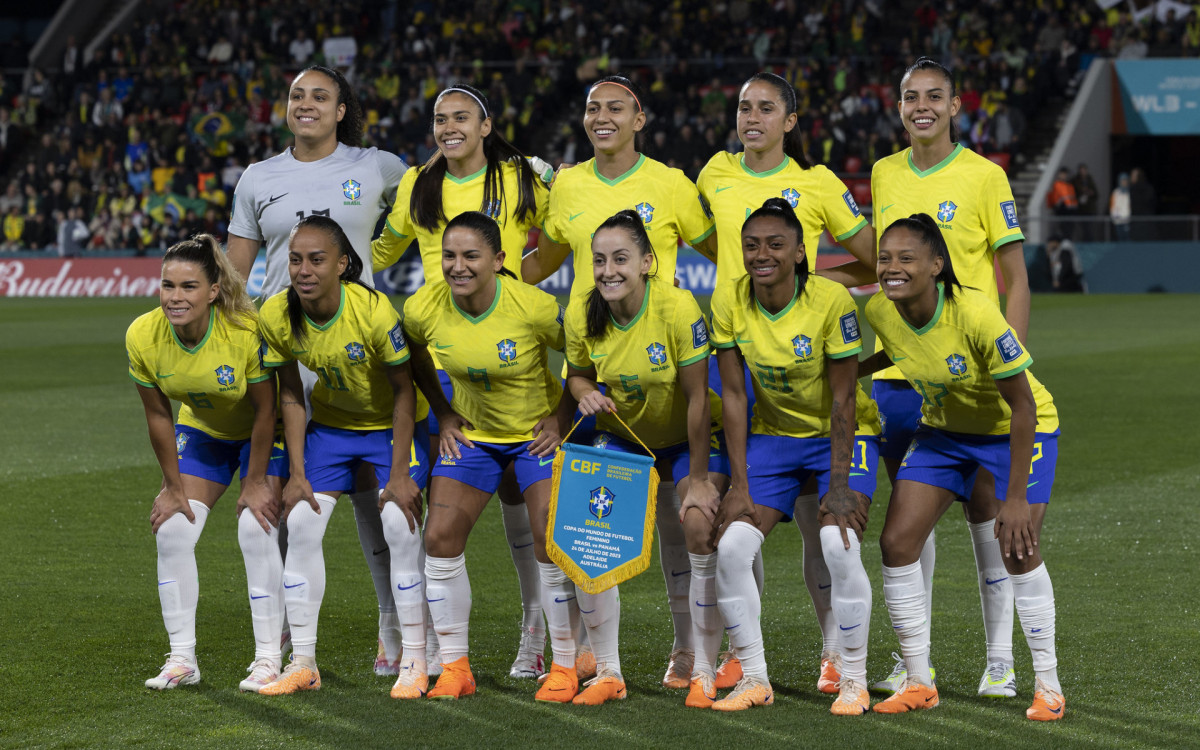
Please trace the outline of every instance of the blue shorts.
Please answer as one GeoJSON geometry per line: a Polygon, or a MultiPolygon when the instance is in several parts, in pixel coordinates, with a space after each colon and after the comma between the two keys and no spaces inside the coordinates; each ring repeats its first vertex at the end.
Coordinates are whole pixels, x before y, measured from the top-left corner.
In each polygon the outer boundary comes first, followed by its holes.
{"type": "Polygon", "coordinates": [[[535,483],[552,477],[554,455],[539,458],[526,451],[532,441],[515,443],[489,443],[476,440],[472,448],[459,444],[461,458],[447,458],[439,456],[432,470],[432,476],[450,478],[491,494],[496,492],[500,485],[502,474],[509,464],[513,464],[519,487],[522,494],[535,483]]]}
{"type": "MultiPolygon", "coordinates": [[[[568,442],[583,445],[592,445],[599,434],[597,427],[597,415],[583,416],[577,409],[573,417],[573,424],[578,421],[578,425],[573,431],[568,442]]],[[[607,395],[607,384],[600,382],[598,386],[601,393],[607,395]]]]}
{"type": "MultiPolygon", "coordinates": [[[[179,473],[200,478],[227,486],[231,483],[234,471],[240,467],[239,478],[244,479],[247,473],[252,440],[224,440],[216,438],[201,430],[188,426],[176,424],[175,431],[179,473]]],[[[275,442],[272,447],[266,475],[287,478],[289,474],[288,457],[283,442],[275,442]]]]}
{"type": "MultiPolygon", "coordinates": [[[[784,514],[786,520],[790,520],[797,497],[813,475],[817,477],[819,497],[823,497],[829,490],[831,449],[829,438],[799,438],[783,436],[773,436],[750,433],[747,443],[747,456],[749,492],[755,504],[773,508],[784,514]]],[[[848,484],[851,490],[858,492],[871,499],[875,490],[879,451],[879,442],[876,436],[856,435],[848,484]]]]}
{"type": "Polygon", "coordinates": [[[905,380],[877,380],[873,382],[872,397],[878,407],[882,431],[879,453],[881,457],[899,460],[904,457],[920,423],[922,399],[919,393],[905,380]]]}
{"type": "MultiPolygon", "coordinates": [[[[440,385],[447,402],[452,402],[454,392],[452,383],[448,374],[443,370],[438,369],[437,373],[440,385]]],[[[427,417],[428,424],[428,433],[433,439],[437,439],[440,432],[439,423],[431,408],[427,417]]]]}
{"type": "MultiPolygon", "coordinates": [[[[386,484],[391,474],[393,432],[391,428],[365,431],[334,428],[310,421],[307,431],[305,446],[305,469],[308,480],[314,492],[351,492],[355,490],[355,479],[360,464],[365,462],[374,466],[376,478],[380,488],[386,484]]],[[[429,437],[426,419],[415,423],[409,466],[409,475],[419,487],[425,488],[429,477],[429,437]]]]}
{"type": "MultiPolygon", "coordinates": [[[[753,409],[756,399],[753,383],[754,382],[747,363],[744,363],[744,384],[747,400],[747,425],[749,425],[753,415],[753,409]]],[[[716,357],[711,355],[708,359],[708,380],[709,388],[719,396],[724,392],[716,357]]]]}
{"type": "MultiPolygon", "coordinates": [[[[923,426],[917,433],[899,470],[897,479],[917,482],[953,491],[960,499],[969,498],[979,467],[985,468],[994,477],[996,498],[1005,499],[1010,467],[1010,437],[1006,435],[983,436],[949,432],[923,426]]],[[[1035,433],[1033,457],[1027,489],[1027,501],[1032,504],[1049,502],[1056,469],[1058,430],[1051,434],[1035,433]]]]}
{"type": "MultiPolygon", "coordinates": [[[[666,461],[670,467],[672,481],[677,484],[690,473],[690,457],[689,444],[685,442],[653,451],[658,462],[666,461]]],[[[710,450],[708,458],[708,472],[729,476],[731,472],[722,430],[710,435],[710,450]]],[[[621,452],[646,455],[646,451],[639,445],[605,432],[598,432],[593,441],[593,446],[617,450],[621,452]]]]}

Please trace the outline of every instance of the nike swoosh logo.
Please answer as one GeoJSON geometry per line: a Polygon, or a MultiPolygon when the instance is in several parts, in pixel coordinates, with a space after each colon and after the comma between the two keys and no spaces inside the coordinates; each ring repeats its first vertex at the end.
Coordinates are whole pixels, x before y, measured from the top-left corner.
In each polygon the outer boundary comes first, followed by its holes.
{"type": "Polygon", "coordinates": [[[303,582],[290,585],[284,583],[284,588],[287,589],[292,589],[297,587],[303,585],[303,582]]]}
{"type": "Polygon", "coordinates": [[[158,583],[159,587],[160,586],[169,584],[177,582],[174,580],[170,580],[166,581],[163,581],[158,583]]]}
{"type": "Polygon", "coordinates": [[[1028,488],[1032,487],[1038,483],[1038,481],[1035,481],[1028,484],[1027,483],[1027,488],[1028,488]]]}
{"type": "Polygon", "coordinates": [[[586,212],[578,212],[580,213],[573,214],[569,216],[568,220],[569,222],[573,221],[578,217],[582,215],[586,212]]]}
{"type": "Polygon", "coordinates": [[[1008,576],[998,579],[991,579],[985,578],[986,585],[992,585],[1008,580],[1008,576]]]}
{"type": "Polygon", "coordinates": [[[445,596],[441,598],[435,599],[428,599],[427,597],[427,603],[433,603],[443,601],[445,600],[445,596]]]}
{"type": "Polygon", "coordinates": [[[159,373],[156,372],[156,378],[159,379],[165,379],[173,376],[175,374],[173,373],[169,374],[165,374],[159,373]]]}
{"type": "Polygon", "coordinates": [[[389,547],[385,547],[383,548],[378,550],[374,550],[373,552],[373,556],[378,556],[388,551],[389,547]]]}
{"type": "Polygon", "coordinates": [[[514,549],[522,549],[527,548],[533,545],[533,542],[521,545],[514,544],[512,545],[514,549]]]}
{"type": "Polygon", "coordinates": [[[258,600],[266,598],[267,598],[271,595],[261,595],[257,596],[251,595],[250,598],[252,600],[258,600]]]}
{"type": "Polygon", "coordinates": [[[908,358],[905,356],[897,356],[893,357],[893,362],[897,362],[908,358]]]}
{"type": "Polygon", "coordinates": [[[740,622],[739,624],[735,624],[734,626],[726,626],[724,630],[729,631],[735,629],[740,626],[740,622]]]}
{"type": "Polygon", "coordinates": [[[818,584],[818,588],[819,590],[823,590],[831,588],[831,584],[823,585],[818,584]]]}
{"type": "Polygon", "coordinates": [[[671,571],[672,577],[678,577],[684,575],[691,574],[691,569],[683,571],[671,571]]]}
{"type": "Polygon", "coordinates": [[[839,629],[844,632],[849,631],[855,629],[861,625],[861,623],[849,627],[839,626],[839,629]]]}
{"type": "Polygon", "coordinates": [[[589,356],[591,359],[596,360],[607,356],[607,353],[601,354],[590,353],[589,356]]]}
{"type": "Polygon", "coordinates": [[[290,194],[286,192],[277,196],[271,196],[269,200],[266,205],[269,206],[273,204],[284,197],[290,194]]]}
{"type": "Polygon", "coordinates": [[[554,602],[559,604],[568,602],[575,599],[577,597],[571,596],[565,598],[555,597],[554,602]]]}
{"type": "Polygon", "coordinates": [[[595,612],[596,610],[595,609],[591,610],[584,610],[581,606],[579,610],[581,614],[590,614],[595,612]]]}
{"type": "Polygon", "coordinates": [[[887,211],[889,209],[895,205],[894,203],[883,207],[879,210],[881,215],[887,211]]]}
{"type": "Polygon", "coordinates": [[[1042,632],[1042,628],[1039,628],[1035,629],[1031,629],[1031,634],[1038,633],[1042,632]]]}
{"type": "Polygon", "coordinates": [[[293,355],[300,355],[305,353],[309,350],[293,350],[295,349],[291,350],[293,355]]]}
{"type": "Polygon", "coordinates": [[[545,466],[553,463],[555,457],[551,456],[550,458],[544,459],[539,459],[539,466],[545,466]]]}
{"type": "Polygon", "coordinates": [[[712,607],[717,606],[717,603],[707,604],[705,604],[697,600],[695,604],[700,607],[712,607]]]}
{"type": "Polygon", "coordinates": [[[398,590],[403,591],[410,590],[422,584],[420,580],[408,586],[400,585],[402,584],[397,584],[398,590]]]}
{"type": "Polygon", "coordinates": [[[716,194],[729,189],[733,186],[724,186],[722,187],[717,187],[714,192],[714,194],[716,194]]]}
{"type": "Polygon", "coordinates": [[[856,477],[867,476],[867,474],[863,472],[851,472],[849,476],[852,477],[856,477]]]}
{"type": "Polygon", "coordinates": [[[1048,710],[1052,713],[1056,714],[1060,714],[1062,712],[1062,708],[1061,706],[1058,708],[1049,708],[1048,710]]]}
{"type": "Polygon", "coordinates": [[[450,348],[454,346],[453,344],[445,345],[440,344],[435,342],[434,347],[438,350],[442,350],[450,348]]]}
{"type": "Polygon", "coordinates": [[[937,696],[930,696],[924,699],[925,702],[929,702],[933,700],[937,696]]]}

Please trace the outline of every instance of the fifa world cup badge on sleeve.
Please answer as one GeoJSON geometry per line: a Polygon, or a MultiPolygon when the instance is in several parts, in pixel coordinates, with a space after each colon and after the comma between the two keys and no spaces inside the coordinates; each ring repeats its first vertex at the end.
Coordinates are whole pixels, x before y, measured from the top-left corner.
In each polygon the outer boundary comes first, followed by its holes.
{"type": "Polygon", "coordinates": [[[649,567],[655,523],[656,498],[659,479],[653,457],[564,442],[555,455],[547,534],[547,554],[584,592],[595,594],[608,589],[645,571],[649,567]]]}

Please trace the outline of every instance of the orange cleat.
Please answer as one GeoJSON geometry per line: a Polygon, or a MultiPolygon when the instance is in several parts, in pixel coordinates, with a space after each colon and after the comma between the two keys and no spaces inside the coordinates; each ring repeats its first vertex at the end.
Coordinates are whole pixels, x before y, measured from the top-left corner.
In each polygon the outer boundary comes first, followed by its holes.
{"type": "Polygon", "coordinates": [[[435,686],[427,692],[426,697],[432,699],[454,700],[474,694],[476,690],[476,684],[468,662],[468,658],[464,656],[451,663],[444,663],[442,673],[439,677],[435,686]]]}
{"type": "Polygon", "coordinates": [[[691,676],[695,657],[694,650],[677,649],[670,654],[668,667],[662,681],[664,687],[674,689],[688,689],[691,682],[691,676]]]}
{"type": "Polygon", "coordinates": [[[1060,693],[1052,690],[1038,679],[1032,706],[1026,712],[1027,719],[1038,721],[1055,721],[1061,719],[1065,712],[1065,697],[1060,693]]]}
{"type": "Polygon", "coordinates": [[[426,695],[428,688],[428,677],[425,662],[413,659],[399,659],[399,675],[394,685],[390,691],[390,697],[394,699],[418,699],[426,695]]]}
{"type": "Polygon", "coordinates": [[[535,700],[540,702],[569,703],[575,698],[579,691],[579,684],[575,668],[562,667],[552,662],[548,675],[535,695],[535,700]]]}
{"type": "Polygon", "coordinates": [[[690,682],[689,692],[685,700],[685,706],[695,708],[708,709],[712,707],[716,697],[716,689],[713,683],[713,679],[706,676],[694,677],[690,682]]]}
{"type": "Polygon", "coordinates": [[[714,681],[714,687],[718,689],[727,689],[735,687],[742,678],[743,674],[740,661],[731,650],[721,653],[721,660],[717,669],[714,681]]]}
{"type": "Polygon", "coordinates": [[[710,708],[714,710],[731,712],[744,710],[758,705],[767,706],[773,704],[773,690],[767,679],[744,675],[730,694],[723,699],[715,701],[710,708]]]}
{"type": "Polygon", "coordinates": [[[892,696],[874,705],[872,710],[879,713],[890,714],[902,713],[910,711],[931,709],[939,704],[939,698],[937,688],[906,680],[892,696]]]}
{"type": "Polygon", "coordinates": [[[830,710],[832,715],[858,716],[868,712],[870,707],[868,693],[865,685],[849,679],[840,680],[838,697],[832,705],[830,710]]]}
{"type": "Polygon", "coordinates": [[[840,654],[832,653],[823,657],[817,687],[820,692],[826,694],[837,694],[839,691],[841,660],[840,654]]]}
{"type": "Polygon", "coordinates": [[[575,669],[578,680],[582,682],[594,678],[597,674],[597,664],[594,652],[591,647],[586,645],[581,647],[577,651],[575,661],[575,669]]]}
{"type": "Polygon", "coordinates": [[[626,698],[626,688],[622,676],[610,670],[606,669],[599,672],[597,676],[587,683],[585,689],[573,698],[572,703],[576,705],[600,705],[610,700],[622,700],[626,698]]]}
{"type": "Polygon", "coordinates": [[[319,690],[321,686],[320,676],[315,663],[299,663],[293,655],[293,660],[286,666],[281,675],[277,680],[261,687],[257,692],[261,695],[266,695],[270,696],[290,694],[302,691],[319,690]]]}

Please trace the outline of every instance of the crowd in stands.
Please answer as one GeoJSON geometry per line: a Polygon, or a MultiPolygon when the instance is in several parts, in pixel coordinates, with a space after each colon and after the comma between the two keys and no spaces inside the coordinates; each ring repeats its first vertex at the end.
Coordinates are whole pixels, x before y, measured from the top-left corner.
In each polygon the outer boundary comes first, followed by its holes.
{"type": "Polygon", "coordinates": [[[277,153],[290,143],[285,121],[286,90],[294,72],[316,61],[344,68],[357,88],[368,122],[367,143],[399,154],[410,164],[423,163],[435,150],[429,127],[433,97],[451,82],[468,82],[488,93],[496,126],[515,144],[554,163],[575,163],[591,156],[580,118],[588,82],[620,70],[641,84],[649,117],[643,151],[695,177],[714,151],[739,149],[733,114],[739,84],[751,73],[769,66],[797,88],[801,128],[812,159],[848,176],[866,177],[873,162],[907,145],[894,103],[901,71],[922,53],[942,60],[955,72],[963,106],[957,125],[961,142],[979,152],[1019,159],[1025,130],[1047,101],[1067,95],[1092,58],[1200,53],[1200,19],[1131,20],[1123,5],[1104,11],[1086,0],[957,3],[952,0],[888,6],[886,19],[877,2],[772,2],[679,0],[666,4],[547,4],[525,0],[447,6],[430,1],[360,0],[333,5],[312,0],[214,0],[192,3],[148,0],[125,28],[85,60],[83,40],[70,39],[60,67],[0,83],[0,200],[5,248],[156,249],[203,230],[224,237],[233,188],[246,165],[277,153]]]}

